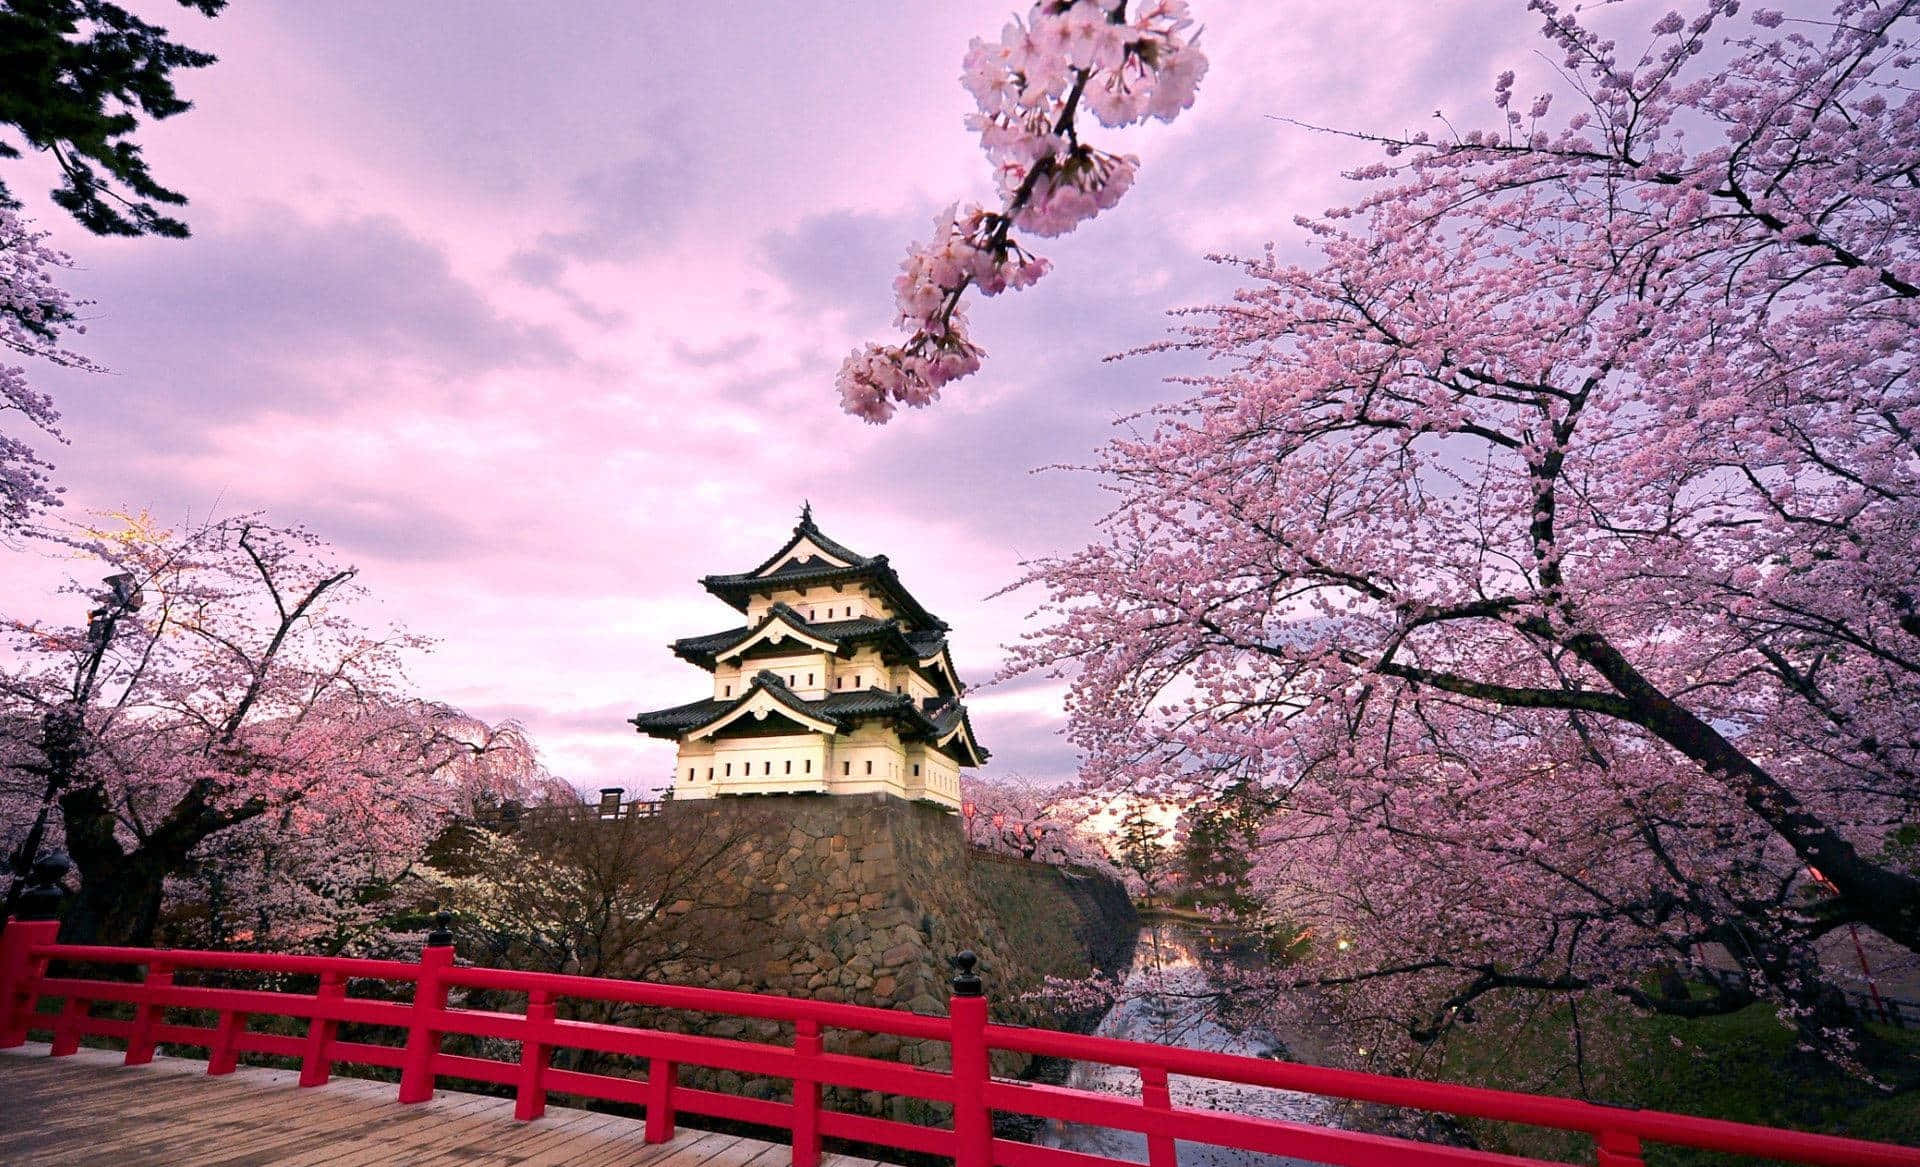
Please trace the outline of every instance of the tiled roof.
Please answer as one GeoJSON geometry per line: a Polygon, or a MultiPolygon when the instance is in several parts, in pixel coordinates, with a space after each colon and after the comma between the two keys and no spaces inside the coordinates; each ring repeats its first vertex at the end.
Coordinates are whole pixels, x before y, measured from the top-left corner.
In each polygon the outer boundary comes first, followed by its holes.
{"type": "Polygon", "coordinates": [[[754,635],[777,615],[793,626],[821,639],[831,641],[843,652],[860,642],[876,640],[882,642],[884,654],[898,659],[925,660],[944,644],[944,633],[934,628],[903,634],[894,621],[878,618],[809,622],[801,612],[784,603],[774,604],[761,624],[740,627],[675,641],[670,647],[676,656],[709,670],[715,668],[717,656],[754,635]]]}
{"type": "Polygon", "coordinates": [[[906,639],[913,649],[919,659],[924,660],[934,656],[945,646],[946,638],[944,630],[937,628],[927,628],[913,631],[905,634],[906,639]]]}
{"type": "Polygon", "coordinates": [[[909,696],[882,689],[865,689],[831,694],[819,703],[822,712],[837,719],[882,713],[906,713],[918,716],[919,711],[914,700],[909,696]]]}
{"type": "Polygon", "coordinates": [[[639,731],[658,737],[677,738],[716,719],[750,699],[756,691],[765,690],[779,703],[804,716],[831,723],[845,731],[862,717],[893,716],[907,736],[928,739],[942,738],[965,719],[964,709],[956,698],[945,698],[927,712],[910,696],[876,688],[831,694],[819,701],[809,701],[793,693],[778,675],[764,670],[754,676],[746,691],[738,699],[706,700],[639,714],[630,720],[639,731]]]}
{"type": "Polygon", "coordinates": [[[990,752],[977,742],[964,706],[958,698],[947,698],[927,710],[926,716],[935,729],[932,735],[935,739],[944,738],[957,727],[964,727],[964,736],[981,763],[990,758],[990,752]]]}
{"type": "Polygon", "coordinates": [[[870,585],[886,597],[916,629],[934,628],[944,631],[948,625],[923,607],[906,589],[884,555],[879,555],[847,568],[830,564],[794,565],[767,576],[748,573],[706,576],[700,582],[708,591],[740,610],[745,610],[752,594],[780,589],[839,583],[859,582],[870,585]]]}
{"type": "Polygon", "coordinates": [[[897,631],[897,626],[892,620],[879,618],[865,618],[861,619],[826,621],[805,624],[809,631],[828,639],[845,640],[897,631]]]}
{"type": "Polygon", "coordinates": [[[640,713],[630,720],[640,731],[657,736],[677,737],[681,733],[706,723],[736,703],[732,700],[716,700],[710,699],[659,710],[640,713]]]}
{"type": "Polygon", "coordinates": [[[745,637],[750,631],[749,627],[744,626],[724,631],[675,640],[670,647],[676,655],[689,658],[702,656],[709,657],[745,637]]]}
{"type": "MultiPolygon", "coordinates": [[[[803,540],[809,541],[828,555],[856,566],[871,562],[870,558],[861,555],[825,536],[813,522],[810,509],[803,511],[801,521],[794,528],[789,539],[781,548],[746,575],[757,576],[777,564],[803,540]]],[[[786,575],[785,569],[772,575],[786,575]]]]}

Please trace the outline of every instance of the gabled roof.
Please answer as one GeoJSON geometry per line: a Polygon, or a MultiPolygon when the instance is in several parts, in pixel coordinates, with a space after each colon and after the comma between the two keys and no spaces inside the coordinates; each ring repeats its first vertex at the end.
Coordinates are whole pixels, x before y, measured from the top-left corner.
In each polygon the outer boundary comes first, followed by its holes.
{"type": "Polygon", "coordinates": [[[884,554],[867,558],[827,537],[815,524],[807,507],[788,540],[778,551],[749,572],[704,577],[700,582],[710,592],[743,612],[754,594],[840,583],[863,583],[880,593],[916,628],[945,630],[948,626],[920,605],[903,586],[884,554]]]}
{"type": "Polygon", "coordinates": [[[694,727],[682,735],[690,737],[712,736],[729,725],[750,717],[763,721],[770,713],[781,712],[804,728],[821,733],[836,733],[845,727],[839,720],[820,716],[812,704],[793,694],[774,673],[763,671],[756,675],[743,697],[724,712],[694,727]]]}
{"type": "Polygon", "coordinates": [[[921,674],[935,679],[937,687],[946,693],[956,695],[965,690],[944,641],[932,654],[918,659],[915,664],[921,674]]]}
{"type": "Polygon", "coordinates": [[[743,626],[724,631],[676,640],[669,647],[676,656],[710,670],[714,667],[714,655],[747,636],[753,629],[743,626]]]}
{"type": "Polygon", "coordinates": [[[839,652],[841,647],[838,639],[822,635],[796,610],[785,604],[774,604],[763,619],[736,640],[716,650],[712,655],[715,661],[742,651],[756,643],[769,643],[796,640],[805,646],[819,652],[839,652]]]}
{"type": "Polygon", "coordinates": [[[926,709],[908,695],[877,689],[835,693],[813,702],[793,694],[780,677],[769,671],[760,671],[738,699],[708,700],[639,714],[630,720],[641,733],[671,739],[716,734],[745,718],[777,712],[818,733],[844,732],[866,717],[890,717],[906,739],[926,741],[966,764],[981,764],[989,755],[974,742],[964,709],[956,698],[942,698],[926,709]]]}
{"type": "Polygon", "coordinates": [[[814,523],[810,505],[803,506],[800,520],[786,544],[746,575],[756,577],[784,574],[785,562],[792,556],[795,570],[808,563],[826,563],[841,567],[866,565],[871,560],[825,536],[814,523]],[[821,554],[811,556],[804,551],[795,557],[796,550],[802,543],[811,544],[811,549],[821,554]]]}
{"type": "Polygon", "coordinates": [[[821,651],[831,651],[845,658],[859,645],[874,644],[888,661],[911,661],[937,682],[944,676],[945,688],[957,691],[961,685],[945,650],[945,635],[937,629],[924,629],[904,634],[893,620],[874,618],[809,622],[798,610],[784,603],[775,603],[759,623],[676,641],[670,646],[675,655],[711,672],[722,659],[759,641],[785,635],[821,651]]]}
{"type": "Polygon", "coordinates": [[[639,714],[629,720],[638,730],[651,736],[675,739],[716,730],[758,710],[780,709],[808,728],[825,733],[838,732],[846,727],[837,718],[822,715],[816,705],[793,694],[776,674],[764,670],[755,675],[739,698],[723,700],[712,699],[639,714]]]}
{"type": "Polygon", "coordinates": [[[945,627],[918,629],[905,633],[905,637],[919,659],[928,659],[940,651],[946,644],[945,627]]]}
{"type": "Polygon", "coordinates": [[[956,698],[950,698],[943,704],[936,706],[928,712],[928,718],[934,727],[932,741],[935,746],[965,764],[982,765],[990,756],[990,752],[977,743],[964,705],[956,698]]]}
{"type": "Polygon", "coordinates": [[[677,739],[685,732],[706,723],[736,704],[735,700],[708,699],[668,708],[641,713],[628,720],[641,732],[656,737],[677,739]]]}

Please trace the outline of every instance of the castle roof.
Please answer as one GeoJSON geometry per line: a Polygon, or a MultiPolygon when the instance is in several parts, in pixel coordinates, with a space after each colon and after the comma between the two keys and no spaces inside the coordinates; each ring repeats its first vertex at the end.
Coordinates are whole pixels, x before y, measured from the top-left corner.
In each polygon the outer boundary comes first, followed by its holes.
{"type": "Polygon", "coordinates": [[[813,622],[787,603],[774,603],[759,623],[675,641],[670,646],[675,655],[710,672],[723,660],[737,654],[743,656],[759,644],[782,645],[792,641],[846,658],[861,646],[873,646],[887,662],[912,661],[937,680],[944,680],[946,689],[957,692],[961,688],[946,651],[946,634],[939,626],[903,631],[895,620],[872,618],[813,622]]]}
{"type": "Polygon", "coordinates": [[[638,729],[651,736],[675,740],[701,736],[725,737],[729,726],[779,713],[805,727],[826,732],[844,732],[867,718],[890,718],[904,739],[925,741],[965,763],[979,765],[990,755],[977,744],[963,706],[956,697],[932,698],[924,704],[907,695],[876,689],[834,693],[818,700],[808,700],[793,693],[778,675],[764,670],[756,674],[739,698],[711,699],[639,714],[630,720],[638,729]]]}
{"type": "Polygon", "coordinates": [[[699,582],[711,593],[743,612],[754,595],[798,588],[849,583],[864,583],[885,597],[915,630],[936,629],[944,632],[949,626],[920,605],[902,584],[885,555],[865,557],[826,536],[812,521],[811,510],[806,508],[786,544],[750,572],[706,576],[699,582]]]}

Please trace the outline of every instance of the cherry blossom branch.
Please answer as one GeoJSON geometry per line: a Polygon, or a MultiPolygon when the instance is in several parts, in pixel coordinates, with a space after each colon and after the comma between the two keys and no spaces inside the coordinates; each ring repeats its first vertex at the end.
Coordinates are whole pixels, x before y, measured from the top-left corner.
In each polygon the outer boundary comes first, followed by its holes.
{"type": "Polygon", "coordinates": [[[962,297],[970,287],[990,296],[1031,285],[1049,270],[1050,262],[1028,251],[1011,236],[1015,226],[1045,238],[1064,234],[1116,203],[1132,184],[1138,158],[1107,153],[1081,142],[1077,120],[1083,106],[1103,125],[1116,128],[1153,118],[1168,122],[1191,105],[1207,63],[1190,36],[1186,0],[1152,0],[1129,19],[1126,0],[1044,0],[1005,27],[997,44],[973,40],[961,80],[975,98],[980,112],[968,118],[995,170],[1003,198],[999,210],[955,205],[936,217],[932,242],[910,248],[895,284],[898,326],[910,332],[900,345],[868,344],[845,359],[836,382],[843,409],[877,425],[889,421],[899,404],[920,407],[933,403],[943,386],[978,370],[985,351],[969,338],[962,297]]]}

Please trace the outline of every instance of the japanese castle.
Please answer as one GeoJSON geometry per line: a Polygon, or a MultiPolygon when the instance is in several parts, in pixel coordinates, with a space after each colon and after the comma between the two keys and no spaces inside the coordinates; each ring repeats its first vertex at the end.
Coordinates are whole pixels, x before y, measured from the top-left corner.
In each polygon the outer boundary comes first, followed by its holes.
{"type": "Polygon", "coordinates": [[[745,615],[745,625],[672,643],[673,654],[713,674],[710,698],[637,716],[630,720],[642,733],[679,742],[672,796],[678,800],[775,793],[887,794],[959,809],[959,767],[981,765],[989,754],[975,742],[947,645],[948,625],[924,609],[904,587],[885,556],[864,557],[825,536],[814,523],[809,505],[785,545],[751,572],[702,578],[704,588],[745,615]]]}

